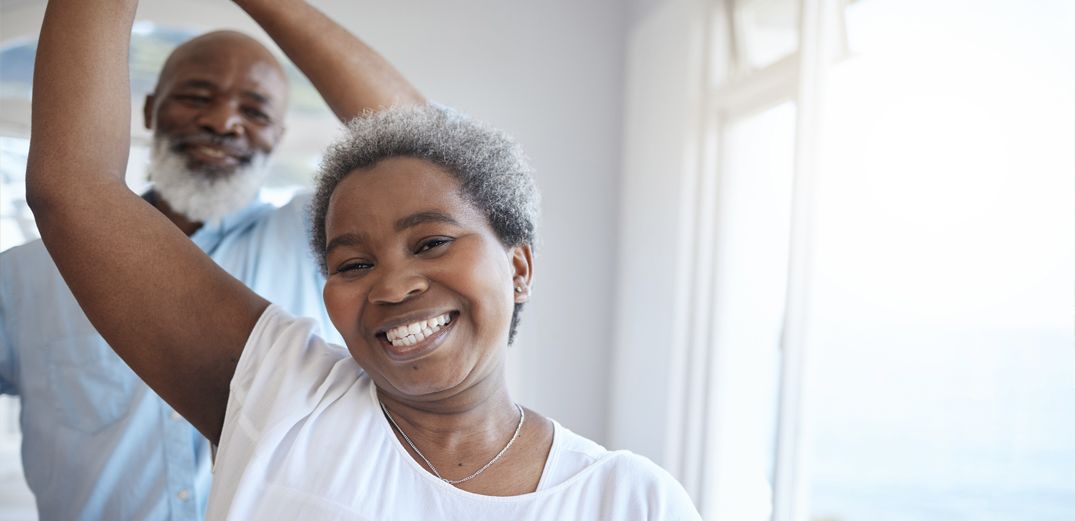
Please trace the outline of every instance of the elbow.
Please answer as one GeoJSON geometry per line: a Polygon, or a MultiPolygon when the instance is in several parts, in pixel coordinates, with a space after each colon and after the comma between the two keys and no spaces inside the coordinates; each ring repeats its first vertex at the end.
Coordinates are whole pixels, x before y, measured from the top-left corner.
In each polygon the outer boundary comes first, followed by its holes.
{"type": "Polygon", "coordinates": [[[28,165],[25,178],[25,200],[27,205],[36,217],[40,211],[44,210],[48,205],[51,197],[48,192],[48,188],[41,180],[41,175],[33,165],[32,157],[28,165]]]}
{"type": "Polygon", "coordinates": [[[44,221],[47,216],[56,213],[49,210],[55,207],[55,195],[49,193],[48,187],[43,185],[28,169],[26,180],[26,188],[25,201],[32,213],[39,229],[44,228],[44,221]]]}
{"type": "Polygon", "coordinates": [[[49,209],[55,207],[57,198],[61,195],[59,191],[60,186],[56,179],[51,179],[48,173],[48,161],[45,161],[35,149],[33,139],[31,139],[31,149],[28,156],[25,180],[25,199],[27,205],[34,215],[39,226],[43,217],[49,214],[49,209]]]}

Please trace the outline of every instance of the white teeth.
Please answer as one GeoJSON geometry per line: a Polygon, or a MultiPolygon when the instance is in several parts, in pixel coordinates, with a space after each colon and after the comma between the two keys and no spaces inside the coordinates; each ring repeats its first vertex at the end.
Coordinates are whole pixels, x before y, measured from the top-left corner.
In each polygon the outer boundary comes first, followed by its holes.
{"type": "Polygon", "coordinates": [[[202,146],[204,147],[200,147],[200,152],[211,157],[219,158],[224,156],[224,153],[221,151],[210,147],[206,147],[202,146]]]}
{"type": "Polygon", "coordinates": [[[426,320],[419,321],[391,329],[386,334],[387,340],[394,345],[412,346],[420,342],[438,331],[450,322],[449,314],[445,314],[426,320]]]}

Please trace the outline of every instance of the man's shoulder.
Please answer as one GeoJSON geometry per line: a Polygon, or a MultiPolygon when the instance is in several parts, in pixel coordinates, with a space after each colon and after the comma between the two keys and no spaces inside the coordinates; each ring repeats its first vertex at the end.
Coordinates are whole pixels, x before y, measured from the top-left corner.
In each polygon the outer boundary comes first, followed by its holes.
{"type": "Polygon", "coordinates": [[[235,213],[233,218],[240,218],[256,225],[270,221],[305,216],[313,197],[312,191],[302,190],[290,195],[286,195],[269,194],[263,191],[259,196],[258,200],[240,212],[235,213]]]}
{"type": "Polygon", "coordinates": [[[302,190],[295,193],[287,202],[276,209],[276,213],[290,213],[298,216],[305,217],[313,200],[313,192],[306,190],[302,190]]]}
{"type": "Polygon", "coordinates": [[[270,205],[269,209],[256,218],[255,227],[275,230],[279,233],[286,234],[292,239],[305,243],[307,239],[306,235],[309,228],[309,209],[313,199],[313,194],[308,191],[301,191],[294,194],[282,204],[276,205],[270,205]]]}

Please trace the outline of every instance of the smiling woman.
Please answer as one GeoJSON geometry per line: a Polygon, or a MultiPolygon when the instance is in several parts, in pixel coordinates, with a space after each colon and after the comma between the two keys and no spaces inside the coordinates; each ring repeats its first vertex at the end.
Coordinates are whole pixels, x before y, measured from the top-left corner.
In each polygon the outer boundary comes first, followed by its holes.
{"type": "Polygon", "coordinates": [[[504,134],[443,108],[395,108],[352,121],[348,134],[327,154],[313,207],[313,242],[328,277],[324,293],[330,316],[346,342],[349,354],[310,335],[309,323],[270,306],[254,327],[234,374],[220,445],[216,487],[210,506],[210,517],[226,511],[243,519],[266,516],[360,515],[375,519],[420,519],[434,513],[448,519],[690,519],[698,516],[682,488],[668,474],[644,458],[625,451],[610,452],[536,412],[516,404],[508,393],[503,362],[522,306],[530,297],[537,216],[537,193],[521,149],[504,134]]]}
{"type": "Polygon", "coordinates": [[[525,302],[529,295],[532,256],[528,244],[503,246],[484,215],[463,199],[458,183],[447,171],[425,160],[398,156],[378,162],[375,166],[349,174],[336,186],[325,218],[326,237],[354,236],[347,246],[333,239],[335,246],[325,257],[329,271],[324,293],[329,314],[357,361],[392,399],[424,401],[459,394],[453,401],[482,402],[488,397],[465,397],[466,389],[502,370],[504,353],[496,346],[506,346],[513,305],[525,302]],[[408,328],[408,335],[390,343],[386,333],[402,326],[408,328]],[[424,322],[447,316],[447,325],[434,333],[424,322]]]}

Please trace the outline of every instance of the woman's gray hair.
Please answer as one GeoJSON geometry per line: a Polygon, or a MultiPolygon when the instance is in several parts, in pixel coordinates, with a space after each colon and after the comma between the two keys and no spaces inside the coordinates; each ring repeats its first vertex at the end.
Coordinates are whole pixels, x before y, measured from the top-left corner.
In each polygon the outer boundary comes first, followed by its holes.
{"type": "MultiPolygon", "coordinates": [[[[369,112],[351,121],[344,136],[329,148],[321,164],[315,195],[311,203],[312,229],[311,245],[323,271],[327,276],[325,221],[330,199],[340,181],[354,171],[373,167],[380,161],[395,157],[412,157],[425,160],[444,168],[459,181],[463,197],[485,215],[502,244],[506,247],[528,244],[535,249],[539,210],[539,196],[532,177],[532,169],[520,146],[505,133],[447,108],[432,106],[398,107],[376,112],[369,112]]],[[[520,307],[517,303],[510,334],[513,339],[520,307]]]]}

